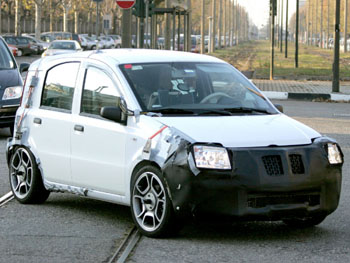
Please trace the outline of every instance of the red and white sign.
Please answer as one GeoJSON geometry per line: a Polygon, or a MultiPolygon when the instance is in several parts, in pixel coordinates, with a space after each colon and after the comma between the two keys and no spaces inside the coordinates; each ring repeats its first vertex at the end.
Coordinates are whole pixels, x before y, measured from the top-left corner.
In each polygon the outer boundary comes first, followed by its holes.
{"type": "Polygon", "coordinates": [[[116,3],[120,8],[124,9],[128,9],[133,7],[136,1],[137,0],[116,0],[116,3]]]}

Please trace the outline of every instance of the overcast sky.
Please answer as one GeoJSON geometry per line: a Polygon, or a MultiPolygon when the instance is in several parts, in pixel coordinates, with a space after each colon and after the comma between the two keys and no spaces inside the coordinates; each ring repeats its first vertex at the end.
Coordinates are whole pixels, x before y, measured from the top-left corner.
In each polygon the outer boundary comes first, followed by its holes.
{"type": "MultiPolygon", "coordinates": [[[[238,0],[239,4],[246,7],[246,9],[249,13],[249,15],[253,21],[256,26],[261,27],[261,26],[266,24],[269,16],[269,4],[270,0],[238,0]]],[[[296,7],[296,0],[289,0],[289,16],[290,18],[293,13],[295,13],[296,7]]],[[[282,0],[284,1],[284,14],[285,12],[286,0],[282,0]]],[[[304,0],[300,0],[300,4],[303,4],[301,3],[306,1],[304,0]]],[[[278,4],[281,0],[277,0],[278,4]]]]}

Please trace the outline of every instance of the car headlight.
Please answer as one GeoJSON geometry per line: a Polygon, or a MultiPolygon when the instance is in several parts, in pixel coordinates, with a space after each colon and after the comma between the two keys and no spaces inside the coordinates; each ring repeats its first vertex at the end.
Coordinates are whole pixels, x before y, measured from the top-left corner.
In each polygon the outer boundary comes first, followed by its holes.
{"type": "Polygon", "coordinates": [[[9,87],[5,89],[2,99],[3,100],[17,99],[21,97],[22,95],[22,86],[12,86],[14,87],[9,87]]]}
{"type": "Polygon", "coordinates": [[[327,144],[328,152],[328,159],[330,164],[339,164],[343,163],[342,155],[337,144],[333,143],[329,143],[327,144]]]}
{"type": "Polygon", "coordinates": [[[197,168],[216,169],[221,169],[226,170],[231,169],[230,159],[229,158],[228,153],[226,149],[222,147],[205,146],[199,145],[197,145],[193,147],[194,156],[197,168]]]}

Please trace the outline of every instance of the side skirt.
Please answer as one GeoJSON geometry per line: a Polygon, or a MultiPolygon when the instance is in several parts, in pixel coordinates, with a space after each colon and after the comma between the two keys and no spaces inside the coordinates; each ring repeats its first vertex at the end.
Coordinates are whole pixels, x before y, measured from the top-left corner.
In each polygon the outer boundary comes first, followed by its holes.
{"type": "Polygon", "coordinates": [[[92,199],[94,199],[108,202],[123,205],[130,206],[130,201],[126,200],[125,196],[117,195],[98,191],[90,189],[73,186],[62,184],[60,183],[50,182],[44,179],[44,185],[47,190],[53,192],[62,192],[62,193],[66,192],[74,194],[81,196],[88,197],[92,199]]]}

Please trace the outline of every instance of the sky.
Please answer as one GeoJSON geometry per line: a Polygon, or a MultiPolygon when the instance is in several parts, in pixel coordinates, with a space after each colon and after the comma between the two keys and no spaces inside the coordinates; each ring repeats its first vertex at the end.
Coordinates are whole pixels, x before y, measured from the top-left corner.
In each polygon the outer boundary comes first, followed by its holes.
{"type": "MultiPolygon", "coordinates": [[[[259,27],[259,28],[266,24],[269,16],[269,4],[270,0],[238,0],[238,3],[243,6],[247,8],[246,9],[249,13],[249,15],[253,21],[255,25],[259,27]]],[[[289,0],[289,16],[290,18],[294,12],[295,14],[296,6],[296,0],[289,0]]],[[[284,11],[285,13],[286,0],[282,0],[284,1],[284,11]]],[[[304,0],[300,0],[300,5],[301,3],[306,1],[304,0]]],[[[278,4],[281,0],[277,0],[278,4]]]]}

